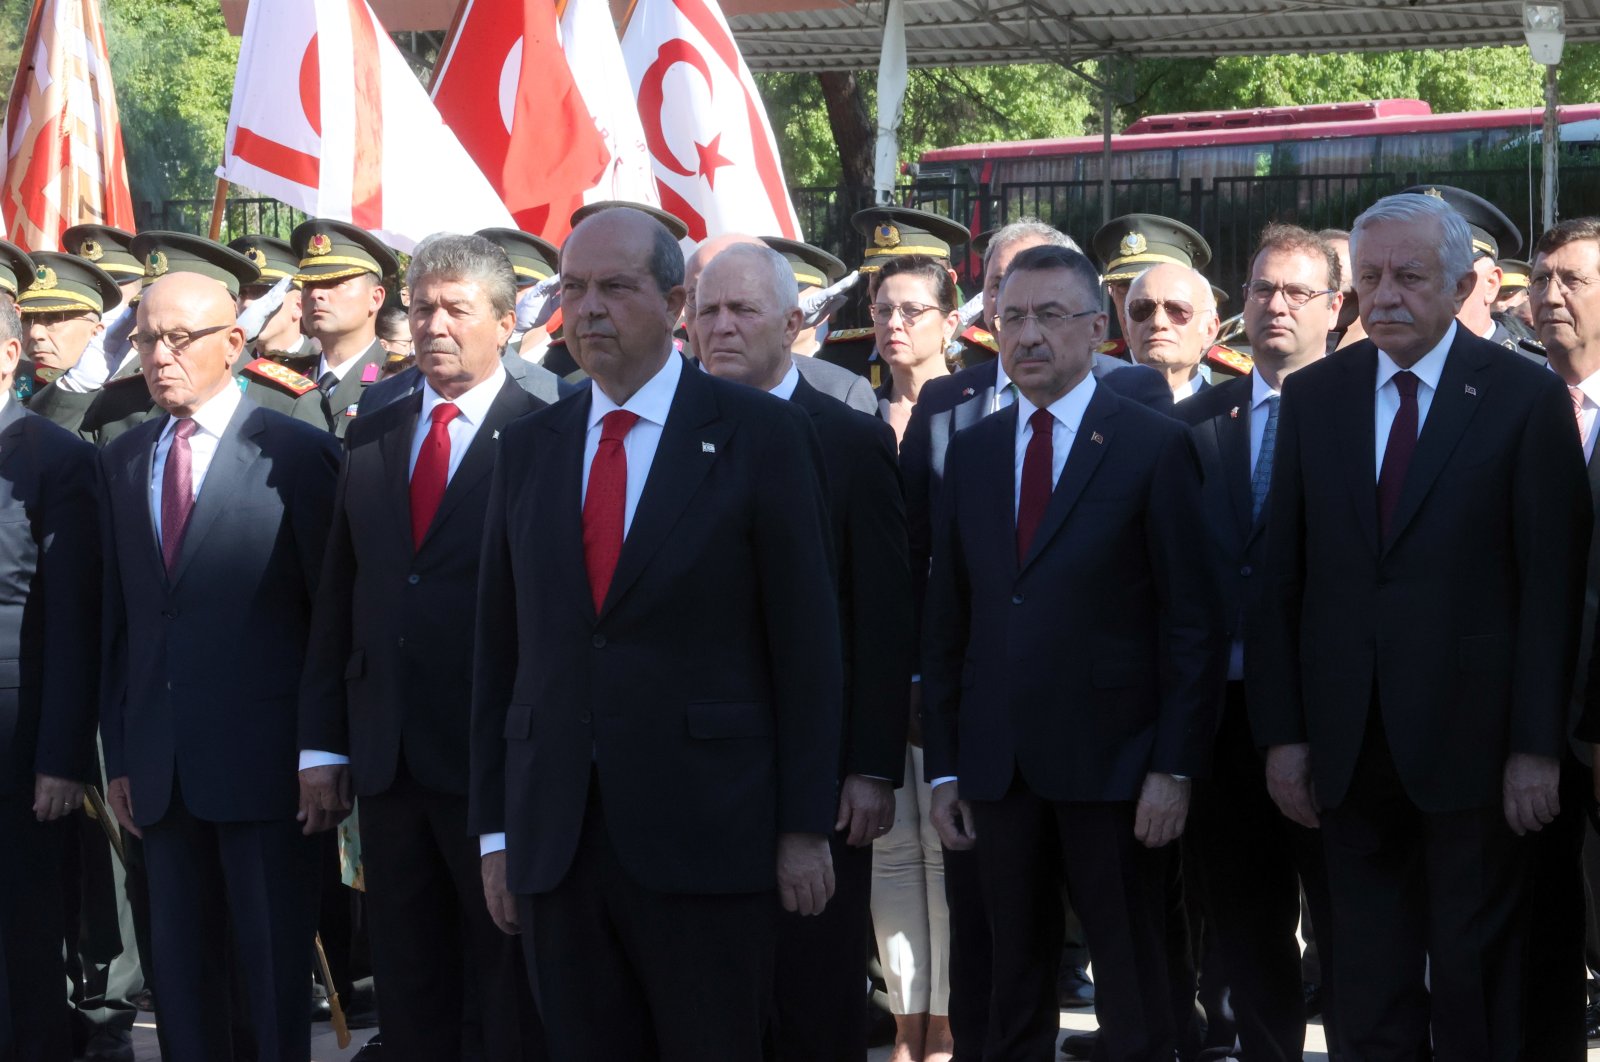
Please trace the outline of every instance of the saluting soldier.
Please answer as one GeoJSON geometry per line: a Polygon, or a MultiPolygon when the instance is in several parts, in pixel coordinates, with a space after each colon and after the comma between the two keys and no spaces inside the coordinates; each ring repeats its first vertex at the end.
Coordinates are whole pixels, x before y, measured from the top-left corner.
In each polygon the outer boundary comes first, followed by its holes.
{"type": "Polygon", "coordinates": [[[31,283],[36,267],[27,253],[17,246],[0,239],[0,301],[4,301],[14,306],[20,288],[31,283]]]}
{"type": "Polygon", "coordinates": [[[373,235],[353,225],[330,219],[310,219],[296,228],[289,239],[298,261],[296,278],[304,287],[304,330],[322,346],[314,383],[320,401],[325,427],[342,440],[367,388],[380,379],[387,354],[376,338],[376,318],[387,297],[383,277],[397,275],[401,266],[394,252],[373,235]]]}
{"type": "MultiPolygon", "coordinates": [[[[866,236],[867,244],[859,270],[866,276],[866,299],[860,303],[864,307],[870,303],[877,291],[877,274],[885,262],[896,257],[919,255],[935,258],[950,269],[953,248],[970,243],[970,231],[957,221],[928,211],[885,204],[867,208],[852,215],[851,224],[866,236]]],[[[876,391],[890,379],[886,364],[876,353],[874,331],[869,322],[864,328],[856,321],[846,321],[848,327],[831,329],[818,356],[823,361],[842,366],[867,378],[876,391]]]]}
{"type": "MultiPolygon", "coordinates": [[[[29,284],[15,298],[24,329],[23,362],[18,371],[17,394],[27,402],[79,362],[92,339],[103,329],[103,313],[121,303],[122,295],[116,280],[95,265],[66,253],[41,251],[30,256],[35,267],[29,284]]],[[[61,394],[59,400],[42,404],[46,407],[35,411],[74,431],[95,394],[61,394]]]]}
{"type": "Polygon", "coordinates": [[[247,356],[239,359],[239,370],[256,358],[265,358],[285,366],[306,377],[315,373],[320,353],[316,343],[301,332],[303,294],[301,284],[293,279],[299,271],[299,259],[287,241],[260,234],[240,236],[225,246],[243,255],[259,270],[259,279],[241,286],[239,298],[240,312],[264,296],[286,277],[292,281],[279,305],[247,348],[247,356]]]}
{"type": "Polygon", "coordinates": [[[71,430],[79,430],[83,415],[102,386],[121,370],[131,371],[130,363],[136,361],[126,338],[132,329],[133,305],[138,298],[144,268],[129,250],[134,235],[124,230],[100,225],[81,225],[69,227],[61,236],[64,251],[96,266],[115,279],[122,296],[119,305],[106,308],[101,320],[104,329],[92,337],[78,361],[65,373],[42,388],[35,388],[31,374],[18,373],[18,395],[28,400],[29,409],[71,430]]]}

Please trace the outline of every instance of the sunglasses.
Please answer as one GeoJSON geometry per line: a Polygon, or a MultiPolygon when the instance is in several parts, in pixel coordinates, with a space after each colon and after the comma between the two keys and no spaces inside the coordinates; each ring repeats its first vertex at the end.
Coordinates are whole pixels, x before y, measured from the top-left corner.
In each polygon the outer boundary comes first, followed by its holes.
{"type": "Polygon", "coordinates": [[[1133,321],[1142,323],[1150,319],[1159,307],[1163,310],[1172,324],[1179,327],[1186,326],[1196,313],[1194,306],[1187,302],[1176,300],[1158,300],[1143,298],[1129,301],[1125,307],[1127,316],[1133,321]]]}

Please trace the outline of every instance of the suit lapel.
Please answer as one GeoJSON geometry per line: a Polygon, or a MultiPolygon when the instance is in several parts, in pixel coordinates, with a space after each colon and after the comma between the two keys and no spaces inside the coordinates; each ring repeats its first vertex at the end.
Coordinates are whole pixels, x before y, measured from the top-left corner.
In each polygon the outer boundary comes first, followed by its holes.
{"type": "Polygon", "coordinates": [[[393,404],[404,412],[394,418],[394,422],[378,443],[384,468],[384,492],[393,511],[392,528],[402,540],[408,554],[412,551],[409,483],[410,479],[410,449],[422,403],[422,395],[416,391],[393,404]]]}
{"type": "Polygon", "coordinates": [[[1478,407],[1478,392],[1484,386],[1482,376],[1487,361],[1479,352],[1463,343],[1467,330],[1458,327],[1457,336],[1447,357],[1418,440],[1396,507],[1385,550],[1397,540],[1413,517],[1450,456],[1478,407]]]}
{"type": "Polygon", "coordinates": [[[423,546],[460,503],[491,471],[498,451],[500,429],[511,420],[527,411],[529,407],[525,392],[511,379],[505,378],[454,475],[450,477],[444,496],[424,539],[423,546]]]}
{"type": "MultiPolygon", "coordinates": [[[[1212,419],[1216,432],[1224,483],[1241,536],[1247,542],[1259,532],[1260,524],[1254,517],[1250,455],[1253,410],[1251,406],[1253,390],[1246,388],[1241,399],[1233,406],[1228,415],[1212,419]]],[[[1253,377],[1245,376],[1245,381],[1252,381],[1253,377]]]]}
{"type": "Polygon", "coordinates": [[[248,399],[242,399],[220,439],[203,481],[183,537],[178,564],[170,582],[174,588],[178,585],[219,513],[226,510],[247,466],[259,456],[260,450],[254,439],[264,428],[256,414],[259,408],[248,399]]]}
{"type": "Polygon", "coordinates": [[[1113,431],[1109,423],[1117,412],[1118,401],[1107,389],[1096,385],[1078,429],[1074,436],[1064,467],[1021,567],[1024,572],[1059,530],[1080,497],[1109,446],[1113,444],[1113,431]]]}
{"type": "Polygon", "coordinates": [[[1347,455],[1344,465],[1349,478],[1348,487],[1357,517],[1370,550],[1376,555],[1380,548],[1377,513],[1376,482],[1373,460],[1375,452],[1375,390],[1377,366],[1377,349],[1368,339],[1333,356],[1342,358],[1345,372],[1343,406],[1350,413],[1331,418],[1336,438],[1330,441],[1329,452],[1347,455]]]}
{"type": "Polygon", "coordinates": [[[734,426],[719,418],[716,398],[710,382],[700,372],[685,365],[644,488],[622,548],[602,612],[609,611],[636,580],[668,535],[716,460],[734,426]]]}
{"type": "Polygon", "coordinates": [[[589,415],[592,405],[592,388],[585,386],[579,399],[556,407],[556,413],[543,422],[552,435],[549,460],[554,464],[552,500],[546,505],[542,495],[540,501],[553,539],[548,548],[538,550],[538,555],[578,559],[578,563],[561,563],[550,566],[556,578],[568,580],[571,595],[580,602],[585,618],[592,621],[595,613],[585,565],[582,523],[583,492],[582,479],[589,415]]]}
{"type": "Polygon", "coordinates": [[[335,429],[347,408],[358,403],[364,387],[362,379],[369,366],[381,364],[386,354],[375,339],[373,344],[357,358],[356,362],[329,394],[329,409],[330,423],[335,429]]]}
{"type": "Polygon", "coordinates": [[[21,449],[22,436],[21,425],[23,419],[27,414],[19,402],[13,399],[5,402],[0,408],[0,474],[4,474],[13,460],[21,449]]]}

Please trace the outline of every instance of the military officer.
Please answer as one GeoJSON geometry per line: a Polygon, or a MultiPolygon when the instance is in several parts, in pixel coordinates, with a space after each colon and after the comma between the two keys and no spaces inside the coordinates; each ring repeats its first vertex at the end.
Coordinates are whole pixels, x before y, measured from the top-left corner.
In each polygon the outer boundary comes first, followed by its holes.
{"type": "Polygon", "coordinates": [[[135,234],[109,226],[84,224],[70,227],[63,232],[61,242],[64,251],[92,263],[114,278],[122,291],[122,308],[130,308],[137,298],[144,275],[144,265],[130,250],[135,234]]]}
{"type": "Polygon", "coordinates": [[[1139,274],[1154,265],[1166,263],[1184,265],[1202,272],[1211,260],[1211,248],[1198,232],[1183,223],[1159,215],[1136,213],[1114,218],[1097,230],[1091,241],[1092,248],[1103,269],[1101,281],[1115,309],[1120,338],[1107,340],[1097,352],[1132,361],[1125,338],[1129,333],[1124,305],[1130,285],[1139,274]]]}
{"type": "Polygon", "coordinates": [[[1514,257],[1523,247],[1523,234],[1508,216],[1487,200],[1466,190],[1446,185],[1417,185],[1404,189],[1403,193],[1423,194],[1442,200],[1466,221],[1471,233],[1474,256],[1473,267],[1478,282],[1457,313],[1457,319],[1471,332],[1537,362],[1544,362],[1542,348],[1537,352],[1519,342],[1519,338],[1494,317],[1493,310],[1503,282],[1503,271],[1497,260],[1503,255],[1514,257]]]}
{"type": "Polygon", "coordinates": [[[19,368],[19,375],[26,373],[33,385],[24,399],[48,385],[77,363],[93,338],[103,330],[102,314],[120,303],[122,295],[114,278],[87,261],[59,252],[37,252],[30,256],[35,267],[30,283],[15,299],[24,327],[23,368],[19,368]]]}
{"type": "Polygon", "coordinates": [[[256,358],[268,358],[306,377],[315,371],[320,353],[315,343],[301,331],[303,303],[301,285],[292,279],[298,272],[298,259],[287,241],[260,234],[250,234],[231,241],[225,246],[247,257],[259,272],[259,280],[241,285],[238,302],[241,312],[287,277],[292,281],[279,305],[247,348],[248,357],[239,358],[238,370],[256,358]]]}
{"type": "Polygon", "coordinates": [[[20,289],[31,283],[36,269],[32,259],[20,247],[0,239],[0,298],[8,298],[14,305],[20,289]]]}
{"type": "MultiPolygon", "coordinates": [[[[558,271],[559,249],[548,241],[520,230],[505,228],[487,228],[476,233],[496,244],[507,254],[514,271],[519,299],[531,287],[555,275],[558,271]]],[[[551,335],[543,325],[514,336],[507,349],[530,361],[542,363],[551,342],[551,335]]]]}
{"type": "Polygon", "coordinates": [[[877,291],[875,275],[887,260],[899,256],[922,255],[939,259],[949,268],[954,248],[970,243],[971,234],[965,226],[947,217],[919,209],[881,204],[861,210],[852,216],[851,224],[866,237],[867,244],[859,270],[867,277],[866,286],[856,288],[861,317],[856,320],[840,320],[843,327],[831,329],[817,356],[820,360],[839,365],[867,378],[876,391],[890,379],[887,367],[877,355],[873,327],[859,327],[865,320],[865,309],[877,291]]]}
{"type": "Polygon", "coordinates": [[[342,439],[355,416],[364,390],[380,379],[387,355],[376,338],[376,318],[387,297],[383,277],[397,275],[401,264],[393,251],[371,234],[351,224],[329,219],[310,219],[292,232],[290,242],[298,261],[296,278],[304,287],[304,330],[322,346],[314,383],[321,404],[325,428],[342,439]]]}
{"type": "Polygon", "coordinates": [[[77,363],[48,386],[35,392],[29,407],[75,431],[77,418],[90,399],[82,397],[97,391],[134,356],[126,338],[133,326],[133,307],[138,297],[144,268],[131,254],[132,233],[99,224],[68,227],[61,238],[64,251],[98,266],[118,283],[122,301],[114,308],[108,307],[102,318],[103,330],[92,339],[77,363]],[[55,392],[66,392],[77,397],[58,396],[55,392]]]}

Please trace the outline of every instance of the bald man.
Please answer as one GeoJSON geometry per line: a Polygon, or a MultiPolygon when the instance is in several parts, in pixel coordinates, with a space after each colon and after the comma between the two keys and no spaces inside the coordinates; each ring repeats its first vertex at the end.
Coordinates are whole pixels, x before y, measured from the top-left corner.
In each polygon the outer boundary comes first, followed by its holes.
{"type": "Polygon", "coordinates": [[[1163,374],[1176,402],[1203,390],[1210,385],[1199,369],[1205,353],[1215,341],[1220,323],[1209,282],[1193,268],[1175,264],[1159,264],[1145,271],[1132,281],[1125,304],[1129,348],[1135,362],[1155,368],[1163,374]]]}
{"type": "MultiPolygon", "coordinates": [[[[877,416],[878,403],[871,387],[864,377],[840,366],[797,352],[793,361],[802,378],[822,395],[842,401],[857,411],[877,416]]],[[[699,277],[707,265],[722,251],[737,245],[767,246],[760,240],[747,234],[728,233],[708,238],[687,259],[685,273],[686,298],[684,314],[691,350],[694,342],[695,294],[699,277]]]]}
{"type": "Polygon", "coordinates": [[[111,805],[121,825],[144,840],[150,892],[154,981],[169,1062],[202,1062],[231,1057],[227,975],[235,969],[251,1002],[250,1022],[260,1062],[304,1062],[309,1054],[307,968],[315,923],[317,846],[298,824],[296,694],[333,501],[338,444],[326,432],[255,405],[234,383],[230,368],[246,346],[230,294],[210,277],[170,273],[144,291],[131,340],[153,399],[163,413],[114,439],[100,453],[106,597],[101,723],[111,805]]]}

